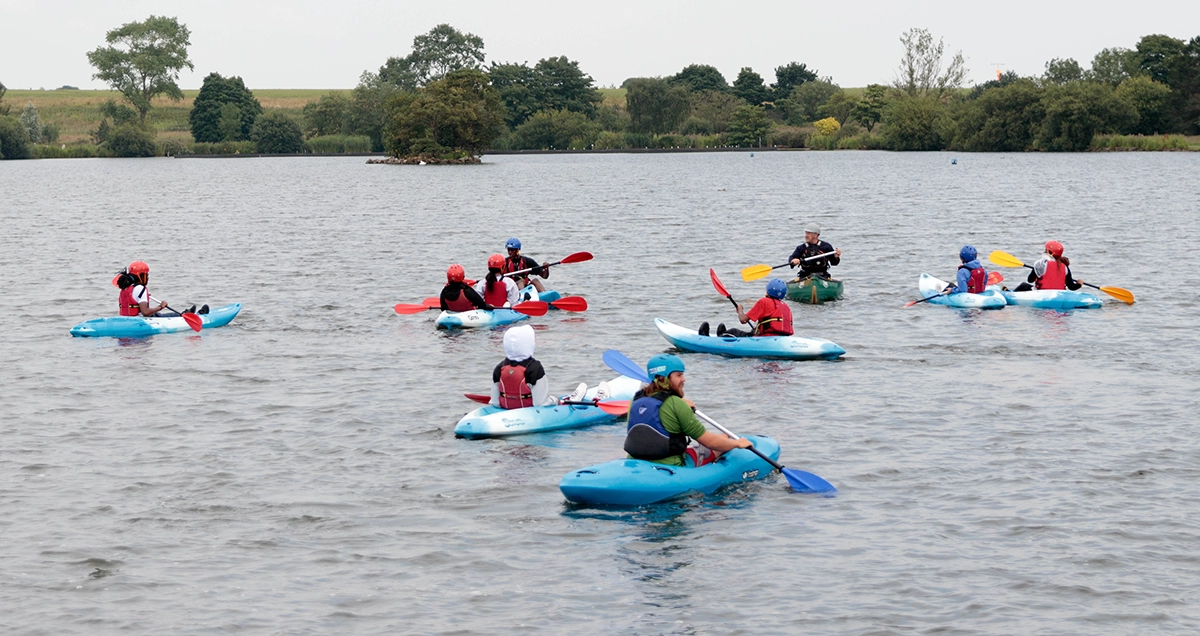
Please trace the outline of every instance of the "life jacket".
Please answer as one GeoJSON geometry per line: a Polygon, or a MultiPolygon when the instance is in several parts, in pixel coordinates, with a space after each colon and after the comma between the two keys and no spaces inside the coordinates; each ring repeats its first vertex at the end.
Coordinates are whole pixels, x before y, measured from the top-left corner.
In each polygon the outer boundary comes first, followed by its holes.
{"type": "Polygon", "coordinates": [[[119,316],[141,316],[140,305],[134,300],[133,293],[134,286],[131,285],[122,289],[119,294],[119,316]]]}
{"type": "Polygon", "coordinates": [[[967,289],[968,293],[982,293],[986,290],[987,284],[987,274],[984,267],[979,267],[971,270],[964,265],[960,265],[959,269],[968,269],[970,276],[967,285],[967,289]]]}
{"type": "MultiPolygon", "coordinates": [[[[506,258],[502,269],[502,273],[509,273],[537,267],[537,263],[528,257],[518,254],[517,256],[506,258]]],[[[536,272],[529,272],[512,279],[521,287],[527,285],[531,274],[536,272]]]]}
{"type": "Polygon", "coordinates": [[[770,298],[773,302],[773,310],[771,314],[760,319],[756,324],[754,331],[754,336],[788,336],[793,335],[794,331],[792,327],[792,317],[790,309],[786,304],[776,298],[770,298]]]}
{"type": "Polygon", "coordinates": [[[460,286],[457,297],[453,299],[446,299],[447,310],[454,312],[462,312],[475,310],[476,308],[466,296],[464,290],[465,286],[460,286]]]}
{"type": "Polygon", "coordinates": [[[683,454],[688,446],[688,437],[682,433],[671,433],[666,430],[660,419],[660,409],[665,400],[672,394],[667,392],[661,392],[648,396],[642,397],[633,401],[628,416],[627,436],[623,448],[633,459],[658,460],[683,454]]]}
{"type": "MultiPolygon", "coordinates": [[[[506,365],[501,368],[499,374],[499,406],[504,409],[513,409],[533,406],[532,391],[526,381],[526,366],[518,363],[506,365]]],[[[526,359],[526,365],[530,359],[526,359]]]]}
{"type": "Polygon", "coordinates": [[[508,283],[503,279],[499,279],[492,285],[491,289],[488,289],[486,280],[484,283],[484,288],[483,299],[489,304],[495,307],[502,307],[508,303],[508,283]]]}
{"type": "Polygon", "coordinates": [[[1052,258],[1047,260],[1043,276],[1036,280],[1036,289],[1059,290],[1066,290],[1066,283],[1067,267],[1056,259],[1052,258]]]}

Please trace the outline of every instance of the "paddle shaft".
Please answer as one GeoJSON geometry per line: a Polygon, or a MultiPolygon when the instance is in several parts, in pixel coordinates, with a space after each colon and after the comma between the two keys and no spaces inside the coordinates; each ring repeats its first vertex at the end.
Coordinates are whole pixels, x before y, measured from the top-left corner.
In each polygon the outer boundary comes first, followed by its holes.
{"type": "MultiPolygon", "coordinates": [[[[699,418],[712,425],[731,438],[735,440],[740,439],[740,437],[697,409],[694,412],[699,418]]],[[[778,470],[783,471],[784,467],[770,458],[760,451],[752,444],[747,448],[778,470]]]]}
{"type": "Polygon", "coordinates": [[[587,254],[587,258],[580,258],[577,260],[566,260],[576,255],[573,254],[561,260],[541,266],[520,270],[513,272],[505,273],[500,277],[509,277],[520,276],[535,271],[543,269],[566,262],[579,262],[589,260],[592,258],[590,253],[575,253],[578,254],[587,254]]]}

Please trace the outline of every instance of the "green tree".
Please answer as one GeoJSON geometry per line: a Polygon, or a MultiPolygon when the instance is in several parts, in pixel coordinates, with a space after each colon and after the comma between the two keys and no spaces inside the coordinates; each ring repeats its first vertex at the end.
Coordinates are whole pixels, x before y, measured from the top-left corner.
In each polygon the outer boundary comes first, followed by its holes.
{"type": "Polygon", "coordinates": [[[1143,73],[1140,68],[1140,58],[1136,51],[1122,48],[1105,48],[1094,56],[1090,69],[1086,75],[1088,79],[1107,83],[1116,86],[1129,77],[1143,73]]]}
{"type": "Polygon", "coordinates": [[[671,86],[666,80],[655,78],[638,78],[627,82],[626,102],[633,132],[641,133],[660,134],[672,131],[687,118],[691,106],[689,92],[684,86],[671,86]]]}
{"type": "Polygon", "coordinates": [[[977,99],[983,92],[992,88],[998,88],[1010,85],[1021,79],[1014,71],[1006,71],[995,80],[991,80],[975,86],[970,92],[966,98],[970,100],[977,99]]]}
{"type": "Polygon", "coordinates": [[[1049,151],[1082,151],[1088,149],[1095,134],[1100,133],[1116,132],[1136,122],[1137,112],[1132,104],[1119,98],[1111,85],[1095,82],[1076,82],[1061,86],[1047,86],[1043,100],[1045,114],[1037,135],[1036,148],[1049,151]]]}
{"type": "Polygon", "coordinates": [[[1136,121],[1119,132],[1137,134],[1150,135],[1168,132],[1172,94],[1170,88],[1146,76],[1136,76],[1125,79],[1116,89],[1116,96],[1132,104],[1137,113],[1136,121]]]}
{"type": "Polygon", "coordinates": [[[967,100],[960,105],[956,120],[956,132],[953,144],[956,149],[979,152],[1021,152],[1031,149],[1044,116],[1043,89],[1030,79],[1022,79],[1015,82],[983,91],[977,99],[967,100]]]}
{"type": "Polygon", "coordinates": [[[396,157],[428,154],[442,155],[449,153],[477,155],[489,146],[503,130],[504,112],[498,91],[490,85],[486,73],[473,69],[460,69],[449,73],[441,80],[430,82],[418,93],[397,93],[387,103],[387,122],[384,129],[385,148],[396,157]]]}
{"type": "Polygon", "coordinates": [[[117,157],[147,157],[154,156],[155,150],[154,134],[138,122],[126,122],[118,125],[111,131],[103,145],[117,157]]]}
{"type": "Polygon", "coordinates": [[[6,116],[0,116],[0,159],[28,159],[31,153],[28,131],[16,117],[6,116]]]}
{"type": "Polygon", "coordinates": [[[761,139],[765,137],[770,129],[770,123],[766,116],[765,109],[760,106],[743,105],[737,108],[732,117],[727,130],[728,140],[731,145],[743,147],[751,147],[761,145],[761,139]]]}
{"type": "Polygon", "coordinates": [[[882,120],[884,144],[891,150],[939,150],[945,148],[948,134],[952,134],[952,121],[949,116],[947,106],[934,97],[910,97],[906,95],[890,102],[884,112],[882,120]]]}
{"type": "Polygon", "coordinates": [[[837,121],[839,125],[844,125],[849,120],[849,116],[859,101],[851,96],[844,90],[838,89],[822,105],[817,108],[817,117],[832,117],[837,121]]]}
{"type": "Polygon", "coordinates": [[[505,121],[508,126],[514,128],[521,125],[540,109],[533,87],[535,80],[534,70],[526,64],[508,63],[493,63],[488,71],[492,85],[499,93],[505,109],[505,121]]]}
{"type": "Polygon", "coordinates": [[[808,69],[805,64],[794,61],[775,69],[776,82],[771,85],[772,95],[775,100],[787,99],[791,96],[795,88],[809,82],[817,81],[818,77],[817,71],[808,69]]]}
{"type": "Polygon", "coordinates": [[[372,152],[384,152],[383,130],[387,120],[387,103],[402,90],[394,85],[384,81],[376,74],[365,72],[360,77],[360,82],[351,93],[348,121],[355,134],[368,136],[371,141],[372,152]]]}
{"type": "Polygon", "coordinates": [[[182,100],[183,94],[176,82],[183,67],[193,70],[194,66],[188,58],[187,48],[190,44],[190,30],[175,19],[152,15],[143,22],[130,22],[107,32],[106,41],[109,46],[98,48],[87,54],[90,64],[98,70],[92,77],[107,82],[113,89],[121,92],[139,113],[140,121],[144,123],[154,97],[164,95],[175,101],[182,100]]]}
{"type": "Polygon", "coordinates": [[[532,91],[534,100],[538,103],[539,110],[563,110],[582,113],[590,118],[595,115],[597,107],[603,100],[603,96],[595,89],[593,79],[579,68],[578,62],[570,60],[564,56],[546,58],[539,61],[533,69],[533,80],[532,91]]]}
{"type": "Polygon", "coordinates": [[[30,142],[35,144],[43,142],[42,126],[37,109],[32,102],[28,102],[19,117],[20,123],[26,127],[30,142]]]}
{"type": "Polygon", "coordinates": [[[551,149],[586,148],[592,144],[600,132],[599,126],[590,120],[582,113],[563,110],[540,111],[512,132],[520,149],[551,149]]]}
{"type": "Polygon", "coordinates": [[[730,92],[710,91],[693,92],[689,97],[691,105],[690,118],[696,118],[710,123],[714,132],[719,133],[726,131],[736,110],[747,103],[730,92]]]}
{"type": "Polygon", "coordinates": [[[786,100],[777,100],[776,105],[784,113],[785,121],[790,125],[804,125],[820,118],[819,108],[841,89],[828,78],[810,81],[796,87],[786,100]]]}
{"type": "Polygon", "coordinates": [[[318,101],[306,103],[302,110],[303,127],[306,137],[342,134],[353,134],[354,130],[350,122],[350,101],[341,92],[331,91],[320,97],[318,101]]]}
{"type": "Polygon", "coordinates": [[[870,133],[882,117],[883,110],[886,105],[886,87],[879,84],[871,84],[866,87],[863,97],[856,103],[849,116],[851,120],[860,123],[870,133]]]}
{"type": "Polygon", "coordinates": [[[481,69],[485,60],[483,39],[469,33],[462,33],[448,24],[439,24],[425,34],[414,37],[411,54],[402,58],[389,58],[379,72],[379,80],[401,90],[412,90],[442,78],[451,71],[462,69],[481,69]]]}
{"type": "Polygon", "coordinates": [[[1181,40],[1164,35],[1157,34],[1144,36],[1137,44],[1136,49],[1140,68],[1148,74],[1151,79],[1176,89],[1179,68],[1186,52],[1187,45],[1181,40]]]}
{"type": "Polygon", "coordinates": [[[294,154],[303,152],[303,133],[298,123],[282,112],[269,112],[257,118],[250,134],[250,139],[255,142],[258,152],[268,154],[294,154]]]}
{"type": "Polygon", "coordinates": [[[1045,72],[1043,75],[1043,81],[1051,84],[1060,85],[1066,84],[1070,82],[1082,80],[1084,76],[1083,70],[1077,61],[1072,58],[1063,59],[1055,58],[1047,62],[1045,66],[1045,72]]]}
{"type": "Polygon", "coordinates": [[[669,84],[684,86],[691,91],[709,90],[714,91],[728,91],[730,88],[725,78],[715,67],[708,65],[693,64],[685,67],[678,73],[667,80],[669,84]]]}
{"type": "MultiPolygon", "coordinates": [[[[943,97],[951,90],[961,86],[968,72],[961,50],[957,52],[943,70],[944,45],[940,37],[935,44],[929,30],[913,28],[904,32],[900,39],[904,50],[894,87],[910,97],[931,97],[939,99],[943,97]]],[[[908,109],[911,105],[907,104],[901,108],[908,109]]]]}
{"type": "Polygon", "coordinates": [[[106,144],[112,131],[124,124],[137,124],[138,113],[132,109],[122,104],[116,104],[113,99],[109,99],[99,107],[100,121],[97,129],[91,133],[95,143],[101,145],[106,144]]]}
{"type": "Polygon", "coordinates": [[[206,76],[189,113],[189,123],[193,137],[198,142],[240,141],[248,139],[255,120],[262,112],[262,106],[240,77],[223,77],[218,73],[214,72],[206,76]],[[223,121],[235,112],[230,106],[236,107],[236,120],[223,121]]]}
{"type": "Polygon", "coordinates": [[[733,83],[732,90],[733,94],[752,105],[759,105],[771,99],[771,93],[764,83],[764,79],[750,67],[743,67],[733,83]]]}
{"type": "Polygon", "coordinates": [[[10,110],[9,106],[3,103],[3,98],[7,90],[4,84],[0,81],[0,117],[10,115],[10,110]]]}

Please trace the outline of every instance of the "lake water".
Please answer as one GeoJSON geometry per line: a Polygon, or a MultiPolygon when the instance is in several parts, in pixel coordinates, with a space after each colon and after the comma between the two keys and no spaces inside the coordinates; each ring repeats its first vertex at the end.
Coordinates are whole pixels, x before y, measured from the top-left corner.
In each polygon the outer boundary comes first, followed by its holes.
{"type": "Polygon", "coordinates": [[[7,299],[0,317],[0,631],[10,634],[783,633],[842,634],[1192,634],[1200,631],[1199,255],[1200,153],[1050,155],[918,153],[747,153],[495,157],[473,167],[368,166],[362,158],[79,160],[0,162],[0,262],[7,299]],[[784,262],[810,221],[843,253],[844,301],[819,307],[794,305],[796,333],[831,339],[848,351],[839,362],[754,361],[687,354],[688,394],[708,413],[737,432],[768,434],[781,441],[783,464],[817,473],[839,487],[835,498],[792,493],[779,475],[740,488],[637,511],[568,507],[556,485],[571,470],[621,456],[623,424],[486,442],[455,439],[451,431],[502,355],[502,332],[435,332],[433,313],[399,316],[390,307],[437,294],[450,261],[477,277],[510,235],[541,261],[587,249],[595,260],[553,268],[548,287],[589,298],[590,311],[537,318],[538,352],[557,392],[612,377],[600,354],[613,347],[640,361],[670,348],[652,326],[656,316],[689,326],[737,320],[706,274],[713,266],[738,299],[761,297],[764,282],[742,283],[741,267],[784,262]],[[1139,302],[1065,313],[1016,308],[976,313],[923,304],[905,310],[922,272],[952,277],[963,242],[1033,261],[1050,238],[1064,242],[1077,278],[1133,290],[1139,302]],[[174,305],[244,303],[242,314],[225,329],[130,341],[70,338],[71,325],[116,311],[115,271],[136,258],[151,263],[151,291],[174,305]]]}

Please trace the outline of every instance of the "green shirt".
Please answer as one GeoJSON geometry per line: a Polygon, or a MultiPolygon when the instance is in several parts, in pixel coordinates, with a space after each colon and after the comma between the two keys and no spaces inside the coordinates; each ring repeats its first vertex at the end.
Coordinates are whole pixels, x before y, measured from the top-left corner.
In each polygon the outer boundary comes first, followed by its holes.
{"type": "MultiPolygon", "coordinates": [[[[682,433],[693,439],[697,439],[705,433],[706,429],[685,401],[672,393],[663,403],[659,411],[659,416],[664,428],[671,433],[682,433]]],[[[675,455],[652,462],[667,465],[680,466],[684,465],[684,455],[675,455]]]]}

